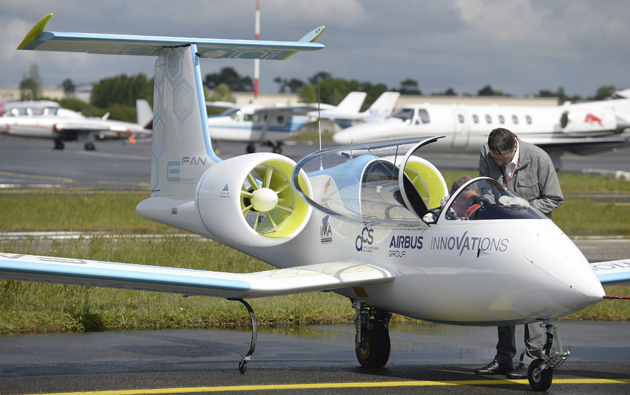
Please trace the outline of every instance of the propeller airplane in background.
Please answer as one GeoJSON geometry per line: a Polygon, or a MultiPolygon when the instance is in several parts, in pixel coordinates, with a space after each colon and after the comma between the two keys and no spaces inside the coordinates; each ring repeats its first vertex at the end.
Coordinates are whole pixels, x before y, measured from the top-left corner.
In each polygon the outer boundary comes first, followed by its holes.
{"type": "Polygon", "coordinates": [[[256,152],[255,144],[265,144],[273,147],[273,153],[282,153],[282,142],[293,136],[304,126],[319,119],[329,119],[336,123],[342,128],[351,126],[353,121],[371,122],[383,119],[391,113],[400,94],[396,92],[384,92],[364,113],[359,111],[367,94],[363,92],[350,92],[338,106],[323,104],[311,103],[303,103],[292,105],[286,105],[266,106],[254,104],[240,106],[224,102],[215,103],[211,102],[206,103],[208,107],[228,108],[223,114],[208,117],[208,125],[213,141],[247,142],[247,153],[256,152]]]}
{"type": "Polygon", "coordinates": [[[29,33],[19,49],[156,56],[151,195],[135,208],[142,217],[201,235],[267,262],[278,269],[241,274],[52,257],[0,254],[0,277],[5,279],[164,292],[225,298],[244,303],[252,318],[252,346],[238,365],[243,374],[255,346],[255,313],[244,299],[316,291],[331,290],[350,299],[356,312],[356,356],[361,365],[371,367],[385,366],[391,354],[388,323],[392,313],[429,321],[459,325],[492,326],[542,321],[559,346],[555,353],[547,345],[546,356],[530,366],[529,381],[534,390],[546,390],[552,383],[552,372],[569,356],[550,320],[579,311],[606,298],[602,285],[630,280],[630,260],[590,264],[563,231],[532,206],[488,178],[473,179],[456,191],[442,208],[439,201],[448,193],[442,174],[419,154],[425,146],[442,141],[437,137],[343,146],[315,152],[298,162],[274,153],[249,154],[222,161],[212,151],[198,57],[284,59],[298,51],[320,50],[325,46],[311,42],[323,28],[317,29],[297,42],[281,42],[64,33],[44,31],[52,15],[47,15],[29,33]],[[471,188],[478,192],[474,213],[464,220],[458,210],[471,188]]]}
{"type": "Polygon", "coordinates": [[[136,105],[138,122],[134,123],[112,120],[108,120],[109,112],[101,118],[84,116],[80,113],[68,109],[60,108],[56,102],[17,102],[7,107],[7,111],[0,118],[0,134],[29,138],[49,139],[54,140],[54,149],[61,150],[65,147],[64,142],[73,141],[84,142],[84,149],[90,151],[95,149],[94,142],[98,140],[125,139],[135,144],[137,138],[147,138],[151,136],[152,110],[146,100],[137,100],[136,105]]]}

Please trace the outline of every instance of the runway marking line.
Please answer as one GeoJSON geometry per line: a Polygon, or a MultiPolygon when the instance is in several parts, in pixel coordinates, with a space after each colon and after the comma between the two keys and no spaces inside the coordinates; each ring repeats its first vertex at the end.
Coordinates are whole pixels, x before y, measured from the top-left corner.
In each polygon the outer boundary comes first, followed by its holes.
{"type": "MultiPolygon", "coordinates": [[[[158,394],[191,393],[197,392],[246,391],[285,390],[308,389],[319,389],[381,387],[381,388],[392,387],[414,387],[437,386],[476,385],[529,384],[527,379],[521,380],[471,380],[449,381],[402,381],[380,382],[364,382],[287,384],[265,385],[224,386],[210,387],[192,387],[152,389],[126,390],[102,391],[75,392],[47,394],[42,395],[85,395],[89,394],[100,395],[125,395],[158,394]]],[[[628,379],[557,379],[553,380],[553,384],[630,384],[630,378],[628,379]]]]}
{"type": "Polygon", "coordinates": [[[0,175],[4,176],[20,178],[31,178],[49,180],[59,181],[69,183],[75,182],[75,180],[71,178],[66,178],[50,176],[38,175],[19,173],[12,172],[0,171],[0,175]]]}

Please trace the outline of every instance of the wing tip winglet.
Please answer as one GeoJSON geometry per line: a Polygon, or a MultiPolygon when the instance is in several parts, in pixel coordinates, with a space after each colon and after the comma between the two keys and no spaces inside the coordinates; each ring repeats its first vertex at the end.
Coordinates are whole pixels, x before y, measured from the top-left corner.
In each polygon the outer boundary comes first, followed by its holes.
{"type": "MultiPolygon", "coordinates": [[[[307,34],[301,38],[298,42],[313,42],[322,34],[325,29],[325,26],[320,26],[307,34]]],[[[280,60],[284,60],[296,53],[298,51],[295,51],[290,53],[280,60]]]]}
{"type": "Polygon", "coordinates": [[[17,48],[19,50],[23,49],[32,42],[39,37],[46,28],[50,22],[54,14],[50,13],[40,19],[30,30],[17,48]]]}

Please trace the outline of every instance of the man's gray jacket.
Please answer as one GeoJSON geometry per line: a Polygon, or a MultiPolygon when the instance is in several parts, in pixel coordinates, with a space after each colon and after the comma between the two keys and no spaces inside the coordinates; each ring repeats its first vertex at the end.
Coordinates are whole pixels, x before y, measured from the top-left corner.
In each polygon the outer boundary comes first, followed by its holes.
{"type": "MultiPolygon", "coordinates": [[[[554,166],[548,154],[540,148],[519,139],[519,163],[515,171],[514,189],[517,194],[527,200],[535,207],[551,219],[551,212],[562,204],[564,199],[554,166]]],[[[490,154],[487,142],[480,151],[479,168],[479,175],[492,178],[500,183],[507,189],[507,180],[505,176],[504,168],[499,167],[490,154]]]]}

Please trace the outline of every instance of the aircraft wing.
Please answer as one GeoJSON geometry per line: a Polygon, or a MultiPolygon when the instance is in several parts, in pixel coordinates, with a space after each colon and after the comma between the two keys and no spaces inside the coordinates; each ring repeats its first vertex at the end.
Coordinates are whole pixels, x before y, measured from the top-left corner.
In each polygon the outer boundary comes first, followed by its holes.
{"type": "Polygon", "coordinates": [[[552,138],[548,138],[532,137],[523,135],[523,140],[538,146],[543,149],[548,150],[560,149],[578,154],[590,154],[607,151],[613,148],[617,148],[630,145],[630,132],[625,132],[603,136],[566,137],[552,138]]]}
{"type": "Polygon", "coordinates": [[[628,260],[624,260],[610,261],[591,263],[591,267],[594,271],[602,285],[612,285],[630,282],[630,259],[628,260]]]}
{"type": "Polygon", "coordinates": [[[18,49],[106,54],[125,55],[156,56],[161,52],[164,47],[172,47],[193,44],[197,44],[197,51],[201,57],[212,58],[227,58],[252,59],[283,60],[298,51],[310,51],[325,48],[322,44],[315,43],[305,40],[315,40],[323,30],[323,26],[314,30],[299,41],[295,42],[277,42],[254,40],[233,40],[198,38],[157,37],[126,35],[100,34],[56,32],[45,31],[53,15],[48,14],[35,24],[18,47],[18,49]]]}
{"type": "Polygon", "coordinates": [[[394,274],[384,268],[352,262],[334,262],[242,274],[206,271],[177,268],[95,261],[79,259],[0,253],[0,278],[9,280],[28,281],[148,291],[229,298],[254,298],[317,291],[386,282],[394,279],[394,274]]]}

